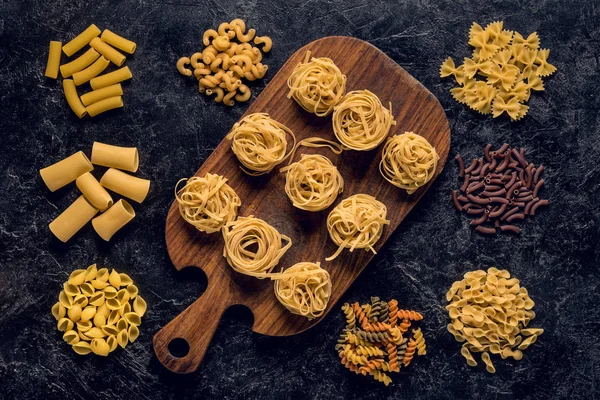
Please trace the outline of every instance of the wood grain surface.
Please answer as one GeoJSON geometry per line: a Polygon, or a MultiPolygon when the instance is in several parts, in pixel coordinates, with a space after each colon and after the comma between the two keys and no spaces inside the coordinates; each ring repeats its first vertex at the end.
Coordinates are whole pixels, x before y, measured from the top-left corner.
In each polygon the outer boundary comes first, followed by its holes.
{"type": "MultiPolygon", "coordinates": [[[[345,190],[331,207],[318,213],[307,212],[294,208],[284,192],[284,175],[275,170],[266,176],[252,177],[243,173],[235,156],[230,149],[230,141],[224,139],[195,174],[200,177],[209,172],[225,176],[242,201],[238,215],[261,218],[292,239],[293,244],[276,268],[288,267],[302,261],[318,262],[331,274],[332,292],[328,312],[374,256],[365,250],[345,251],[332,262],[325,261],[337,248],[329,238],[326,226],[327,215],[343,198],[360,193],[373,195],[387,206],[389,223],[376,247],[378,251],[430,186],[445,165],[450,145],[450,128],[444,112],[438,100],[423,86],[390,58],[369,43],[351,37],[326,37],[310,43],[293,54],[244,114],[264,112],[291,129],[299,140],[315,136],[335,140],[331,125],[331,117],[320,118],[306,112],[287,96],[287,79],[296,65],[302,61],[308,49],[316,57],[330,57],[347,77],[347,91],[367,89],[378,95],[384,105],[392,104],[397,125],[392,127],[390,135],[412,131],[425,137],[436,149],[440,158],[434,179],[410,196],[385,181],[378,170],[382,146],[370,152],[346,151],[337,156],[324,148],[318,149],[300,148],[293,161],[303,153],[318,153],[329,157],[341,172],[345,182],[345,190]]],[[[175,268],[196,267],[204,270],[208,279],[208,287],[201,297],[154,335],[153,343],[157,357],[166,368],[177,373],[189,373],[197,369],[216,330],[223,312],[233,304],[246,305],[254,314],[253,331],[271,336],[287,336],[301,332],[317,324],[321,318],[310,321],[287,311],[276,299],[271,281],[242,276],[231,269],[223,256],[223,239],[219,233],[208,235],[196,230],[182,219],[175,201],[169,211],[166,223],[166,239],[168,251],[175,268]],[[169,343],[176,338],[184,339],[190,347],[186,356],[176,357],[169,352],[169,343]]]]}

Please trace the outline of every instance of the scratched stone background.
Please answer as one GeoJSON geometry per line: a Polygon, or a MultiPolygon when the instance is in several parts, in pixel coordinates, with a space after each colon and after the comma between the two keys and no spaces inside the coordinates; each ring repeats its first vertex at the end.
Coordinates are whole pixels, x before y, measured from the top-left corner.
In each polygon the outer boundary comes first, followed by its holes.
{"type": "Polygon", "coordinates": [[[598,218],[600,125],[600,3],[596,1],[482,1],[414,0],[391,2],[372,0],[247,1],[135,0],[86,2],[37,0],[0,2],[0,398],[11,399],[169,399],[192,398],[229,399],[374,399],[391,398],[440,399],[599,399],[600,342],[598,218]],[[427,354],[394,376],[389,388],[343,370],[333,348],[343,320],[339,312],[331,312],[318,326],[293,338],[270,338],[250,332],[251,314],[242,308],[228,310],[198,371],[186,376],[173,375],[161,366],[152,351],[151,336],[196,299],[207,286],[201,271],[176,272],[167,256],[164,240],[164,219],[173,197],[171,188],[180,177],[191,176],[245,110],[245,104],[228,108],[198,95],[194,84],[177,73],[174,61],[201,48],[202,31],[239,16],[261,33],[272,36],[275,46],[266,60],[271,69],[265,80],[252,85],[255,96],[294,51],[309,41],[330,35],[352,35],[376,45],[426,86],[442,102],[452,129],[450,160],[458,152],[470,161],[487,143],[526,146],[530,160],[547,166],[545,195],[552,205],[524,223],[521,236],[482,237],[471,232],[467,219],[456,212],[449,199],[450,190],[457,187],[457,168],[452,161],[377,257],[345,294],[342,301],[364,301],[373,295],[398,299],[402,306],[421,310],[427,319],[422,326],[428,342],[427,354]],[[517,123],[478,115],[452,100],[448,90],[452,83],[438,79],[439,64],[450,54],[459,60],[470,53],[465,37],[472,21],[487,23],[504,19],[506,28],[526,34],[537,30],[559,72],[544,82],[547,91],[531,96],[529,116],[517,123]],[[72,187],[52,194],[43,185],[37,170],[81,149],[89,154],[94,140],[138,147],[141,155],[139,175],[152,180],[152,191],[133,222],[107,244],[97,237],[88,225],[66,246],[53,239],[46,225],[77,196],[72,187]],[[459,352],[460,345],[447,333],[444,294],[451,283],[470,270],[493,265],[509,269],[529,290],[537,315],[533,324],[547,330],[519,362],[499,359],[495,376],[467,366],[459,352]],[[130,273],[150,305],[137,342],[107,358],[77,356],[62,340],[49,311],[70,271],[95,263],[130,273]],[[110,29],[136,41],[139,49],[127,62],[135,78],[125,85],[125,109],[92,119],[77,120],[67,106],[59,83],[43,77],[49,39],[67,41],[91,23],[110,29]]]}

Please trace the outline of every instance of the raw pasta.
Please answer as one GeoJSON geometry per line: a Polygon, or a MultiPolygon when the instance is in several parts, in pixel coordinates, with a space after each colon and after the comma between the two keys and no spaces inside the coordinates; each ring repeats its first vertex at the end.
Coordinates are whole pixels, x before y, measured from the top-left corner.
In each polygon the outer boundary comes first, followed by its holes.
{"type": "Polygon", "coordinates": [[[117,83],[113,85],[109,86],[83,94],[80,98],[81,101],[84,106],[87,106],[93,103],[109,98],[123,95],[122,85],[117,83]]]}
{"type": "Polygon", "coordinates": [[[129,54],[134,54],[136,47],[136,43],[129,40],[118,35],[107,29],[102,32],[101,40],[112,46],[129,54]]]}
{"type": "Polygon", "coordinates": [[[346,77],[330,58],[310,58],[311,54],[308,50],[303,63],[298,64],[288,79],[287,83],[290,90],[288,94],[288,98],[292,98],[305,110],[322,117],[331,113],[336,105],[340,102],[346,91],[346,77]]]}
{"type": "Polygon", "coordinates": [[[47,63],[45,72],[45,76],[53,79],[57,79],[59,68],[61,55],[61,51],[62,43],[57,41],[50,41],[47,63]]]}
{"type": "Polygon", "coordinates": [[[332,122],[334,133],[339,141],[346,147],[350,149],[362,151],[372,150],[385,140],[392,125],[396,125],[392,112],[391,102],[389,110],[384,107],[377,96],[368,90],[359,90],[347,93],[334,108],[332,122]]]}
{"type": "Polygon", "coordinates": [[[91,205],[101,211],[104,211],[113,204],[113,200],[109,194],[91,173],[87,172],[77,178],[76,183],[78,188],[91,205]]]}
{"type": "Polygon", "coordinates": [[[95,263],[86,269],[75,270],[71,274],[68,281],[63,284],[65,290],[60,292],[59,301],[52,308],[52,314],[58,321],[57,327],[59,331],[66,332],[62,336],[63,340],[70,345],[77,354],[83,355],[91,353],[101,356],[106,356],[116,349],[119,344],[123,349],[129,341],[133,342],[139,335],[138,327],[146,310],[146,302],[138,295],[133,299],[122,295],[122,301],[115,302],[115,298],[106,300],[104,294],[110,292],[125,291],[119,288],[132,286],[132,280],[125,274],[120,274],[113,269],[109,275],[107,268],[97,269],[95,263]],[[89,288],[89,282],[95,283],[97,289],[89,288]],[[121,280],[122,275],[127,278],[121,280]],[[132,303],[134,311],[131,313],[132,303]]]}
{"type": "Polygon", "coordinates": [[[387,210],[386,206],[374,197],[364,194],[357,194],[343,200],[332,210],[327,219],[327,227],[331,239],[338,247],[337,251],[331,256],[325,259],[328,261],[335,259],[342,251],[345,248],[349,248],[352,253],[355,248],[369,250],[376,254],[374,246],[381,236],[384,225],[389,224],[390,220],[386,220],[387,210]]]}
{"type": "Polygon", "coordinates": [[[175,197],[179,205],[179,210],[183,219],[199,230],[210,234],[219,231],[226,223],[234,221],[237,216],[238,209],[241,204],[241,200],[233,189],[226,183],[227,179],[218,175],[208,173],[203,177],[193,177],[189,179],[182,179],[178,181],[175,187],[175,197]],[[183,181],[185,184],[180,190],[179,187],[183,181]]]}
{"type": "Polygon", "coordinates": [[[240,217],[236,220],[226,223],[222,230],[223,239],[225,243],[223,254],[229,264],[236,272],[262,279],[274,276],[271,272],[278,263],[280,259],[291,246],[292,242],[288,236],[280,234],[276,229],[263,220],[250,216],[248,217],[240,217]]]}
{"type": "Polygon", "coordinates": [[[114,109],[123,107],[123,102],[121,96],[115,96],[93,103],[86,107],[87,113],[92,117],[104,112],[114,109]]]}
{"type": "Polygon", "coordinates": [[[549,50],[539,48],[539,38],[536,32],[529,35],[527,39],[517,32],[503,30],[503,21],[497,21],[487,25],[485,29],[474,22],[469,33],[469,44],[475,48],[472,58],[465,58],[463,65],[456,67],[454,61],[449,57],[443,62],[440,71],[440,78],[453,76],[460,86],[449,91],[456,100],[483,114],[492,114],[494,118],[506,113],[512,121],[517,121],[526,115],[529,109],[524,103],[528,101],[532,90],[539,91],[544,90],[541,78],[552,74],[557,68],[547,62],[549,50]],[[478,75],[484,79],[477,79],[478,75]]]}
{"type": "Polygon", "coordinates": [[[63,90],[67,101],[69,105],[72,110],[79,118],[83,118],[88,112],[81,102],[78,96],[76,86],[72,79],[63,79],[63,90]]]}
{"type": "Polygon", "coordinates": [[[93,39],[99,35],[101,31],[95,24],[91,24],[88,28],[62,47],[63,52],[69,57],[81,49],[86,45],[90,43],[93,39]]]}
{"type": "Polygon", "coordinates": [[[102,186],[114,192],[140,203],[142,203],[148,194],[150,186],[150,181],[145,179],[138,178],[113,168],[110,168],[101,178],[100,183],[102,186]]]}
{"type": "Polygon", "coordinates": [[[316,212],[328,208],[336,199],[338,195],[343,192],[344,186],[344,181],[341,175],[337,169],[327,157],[316,154],[302,154],[300,160],[288,166],[281,169],[281,172],[286,172],[285,192],[295,207],[303,210],[316,212]]]}
{"type": "Polygon", "coordinates": [[[327,307],[331,292],[331,279],[329,273],[321,267],[319,262],[315,263],[311,262],[300,262],[288,268],[284,271],[270,277],[275,281],[274,288],[275,295],[281,304],[292,313],[306,317],[310,320],[322,316],[327,307]]]}
{"type": "Polygon", "coordinates": [[[76,86],[79,86],[87,82],[98,75],[107,68],[110,62],[105,58],[101,56],[92,64],[88,67],[78,72],[73,73],[72,78],[76,86]]]}
{"type": "Polygon", "coordinates": [[[66,64],[61,65],[60,68],[61,76],[64,78],[68,78],[75,73],[83,70],[90,65],[100,57],[100,55],[97,51],[91,48],[76,59],[66,64]]]}
{"type": "Polygon", "coordinates": [[[249,175],[256,176],[265,174],[270,172],[279,164],[289,157],[292,151],[287,152],[287,142],[286,135],[290,135],[293,141],[292,150],[295,146],[295,137],[292,131],[284,125],[270,118],[268,114],[264,113],[254,113],[245,117],[234,125],[231,132],[225,137],[232,141],[232,150],[242,165],[242,170],[249,175]]]}
{"type": "Polygon", "coordinates": [[[139,165],[139,155],[136,147],[123,147],[105,144],[100,142],[94,142],[92,149],[92,155],[91,160],[92,164],[133,172],[137,172],[139,165]]]}
{"type": "Polygon", "coordinates": [[[93,219],[92,222],[94,229],[103,240],[109,241],[116,232],[122,228],[135,217],[135,212],[129,203],[122,199],[117,202],[101,215],[93,219]]]}
{"type": "Polygon", "coordinates": [[[115,49],[107,43],[101,40],[101,39],[97,37],[91,40],[90,45],[107,59],[111,62],[120,67],[124,62],[126,58],[124,55],[115,49]]]}
{"type": "Polygon", "coordinates": [[[456,340],[463,343],[461,353],[465,358],[470,366],[478,365],[470,352],[482,352],[482,360],[486,365],[487,372],[494,373],[495,369],[488,353],[499,354],[504,358],[511,357],[519,361],[523,355],[522,350],[530,345],[536,339],[523,339],[522,335],[527,336],[532,334],[539,335],[544,331],[526,328],[535,315],[533,311],[534,303],[529,296],[527,290],[520,286],[519,280],[511,277],[509,272],[492,267],[487,270],[477,270],[466,273],[463,280],[454,282],[445,297],[450,304],[446,306],[451,320],[447,328],[456,340]]]}
{"type": "Polygon", "coordinates": [[[40,174],[47,187],[53,192],[76,180],[80,176],[93,170],[94,168],[91,162],[83,152],[80,151],[58,162],[40,170],[40,174]]]}
{"type": "Polygon", "coordinates": [[[109,86],[113,85],[132,78],[132,74],[128,66],[124,67],[112,72],[98,76],[90,80],[90,85],[92,89],[97,90],[109,86]]]}
{"type": "Polygon", "coordinates": [[[439,157],[434,147],[424,138],[411,132],[407,132],[401,135],[396,135],[388,139],[383,149],[382,155],[382,159],[379,165],[379,169],[384,178],[393,185],[406,190],[410,194],[414,193],[417,189],[424,185],[432,179],[436,170],[439,157]]]}

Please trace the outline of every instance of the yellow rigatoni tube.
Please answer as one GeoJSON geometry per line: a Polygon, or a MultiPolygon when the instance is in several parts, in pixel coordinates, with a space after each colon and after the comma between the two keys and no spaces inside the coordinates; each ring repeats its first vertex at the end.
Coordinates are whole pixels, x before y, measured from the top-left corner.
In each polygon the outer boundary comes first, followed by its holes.
{"type": "Polygon", "coordinates": [[[110,195],[91,173],[87,172],[76,179],[76,185],[90,204],[94,207],[101,211],[104,211],[108,208],[113,205],[113,200],[110,195]]]}
{"type": "Polygon", "coordinates": [[[133,54],[136,49],[136,43],[120,36],[107,29],[102,32],[101,38],[102,40],[112,46],[129,54],[133,54]]]}
{"type": "Polygon", "coordinates": [[[69,57],[81,49],[90,42],[101,33],[100,29],[96,25],[92,24],[85,30],[69,42],[62,47],[63,52],[69,57]]]}
{"type": "Polygon", "coordinates": [[[90,82],[91,87],[95,90],[115,84],[132,78],[131,72],[128,66],[126,66],[115,71],[93,78],[90,82]]]}
{"type": "Polygon", "coordinates": [[[112,97],[124,95],[123,94],[122,86],[120,84],[117,84],[109,86],[83,94],[80,98],[84,106],[87,106],[93,103],[112,97]]]}
{"type": "Polygon", "coordinates": [[[99,57],[93,64],[81,71],[74,73],[72,77],[73,81],[77,87],[87,82],[98,75],[107,68],[110,63],[107,59],[103,57],[99,57]]]}
{"type": "Polygon", "coordinates": [[[92,164],[133,172],[138,171],[139,161],[139,154],[137,148],[133,147],[123,147],[105,144],[100,142],[94,142],[92,149],[92,154],[91,158],[92,164]]]}
{"type": "Polygon", "coordinates": [[[45,76],[54,79],[58,78],[58,73],[60,64],[62,43],[57,41],[50,41],[48,57],[47,64],[45,72],[45,76]]]}
{"type": "Polygon", "coordinates": [[[100,181],[101,185],[106,188],[125,197],[129,198],[139,203],[143,202],[149,192],[150,182],[149,180],[138,178],[113,168],[110,168],[102,177],[100,181]]]}
{"type": "Polygon", "coordinates": [[[51,232],[60,240],[65,243],[86,224],[98,213],[97,209],[90,205],[83,195],[81,196],[74,202],[53,221],[49,225],[51,232]]]}
{"type": "Polygon", "coordinates": [[[124,62],[126,57],[121,53],[105,42],[100,39],[101,38],[95,37],[97,38],[92,39],[90,43],[91,46],[106,58],[118,66],[121,66],[124,62]]]}
{"type": "Polygon", "coordinates": [[[92,117],[107,111],[118,108],[123,107],[123,102],[121,96],[115,96],[93,103],[86,107],[87,113],[92,117]]]}
{"type": "Polygon", "coordinates": [[[42,178],[47,187],[53,192],[74,181],[80,176],[95,169],[92,164],[85,154],[81,151],[76,153],[56,163],[44,168],[39,171],[42,178]]]}
{"type": "Polygon", "coordinates": [[[114,234],[128,223],[135,217],[135,213],[131,205],[125,200],[121,199],[101,215],[93,219],[92,222],[93,227],[100,237],[106,241],[110,240],[114,234]]]}
{"type": "Polygon", "coordinates": [[[75,73],[80,71],[87,67],[97,60],[100,55],[97,51],[91,48],[76,59],[66,64],[60,66],[60,71],[63,78],[68,78],[75,73]]]}
{"type": "Polygon", "coordinates": [[[72,79],[63,79],[63,88],[66,99],[69,105],[75,114],[80,118],[84,117],[87,113],[86,109],[81,102],[77,93],[76,86],[72,79]]]}

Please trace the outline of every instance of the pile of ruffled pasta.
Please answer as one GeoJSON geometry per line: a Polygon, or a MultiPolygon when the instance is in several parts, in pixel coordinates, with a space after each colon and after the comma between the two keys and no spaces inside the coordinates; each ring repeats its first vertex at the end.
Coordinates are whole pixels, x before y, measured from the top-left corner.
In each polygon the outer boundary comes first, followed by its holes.
{"type": "Polygon", "coordinates": [[[491,114],[495,118],[505,113],[515,122],[527,114],[529,107],[525,104],[529,99],[532,91],[544,91],[542,79],[556,72],[556,67],[548,62],[550,50],[541,48],[539,37],[535,31],[526,38],[516,31],[504,30],[502,20],[488,24],[485,28],[474,22],[469,31],[469,45],[475,48],[471,58],[465,58],[463,64],[457,67],[453,59],[449,57],[441,64],[440,74],[441,78],[453,76],[460,86],[449,90],[455,100],[483,114],[491,114]]]}
{"type": "Polygon", "coordinates": [[[398,303],[394,298],[388,302],[383,301],[378,297],[372,297],[371,302],[361,305],[357,302],[351,305],[346,303],[341,307],[346,319],[346,325],[335,347],[344,366],[357,374],[368,375],[388,386],[392,380],[387,373],[400,371],[401,366],[408,367],[415,355],[421,356],[426,354],[426,346],[424,337],[420,328],[412,329],[412,336],[409,340],[407,333],[413,322],[422,321],[424,316],[415,311],[398,309],[398,303]]]}
{"type": "Polygon", "coordinates": [[[57,321],[57,329],[63,333],[63,340],[70,345],[77,354],[84,355],[92,353],[101,356],[106,356],[118,347],[125,348],[128,343],[132,343],[138,338],[141,319],[147,311],[147,305],[145,301],[139,294],[138,288],[127,274],[119,273],[113,269],[110,273],[107,268],[99,268],[94,264],[85,269],[77,269],[70,274],[69,278],[63,285],[63,290],[59,293],[58,301],[52,308],[52,314],[57,321]]]}
{"type": "Polygon", "coordinates": [[[88,115],[92,117],[112,109],[123,107],[121,82],[133,78],[130,69],[126,66],[109,73],[100,75],[111,63],[118,67],[122,66],[127,57],[118,50],[132,55],[136,49],[135,43],[116,34],[107,29],[101,32],[97,26],[93,24],[69,42],[63,46],[61,42],[51,40],[49,50],[45,76],[53,79],[57,79],[59,70],[63,79],[63,88],[66,99],[73,112],[80,118],[88,115]],[[87,50],[74,60],[61,65],[61,52],[70,57],[89,45],[87,50]],[[80,96],[77,92],[77,87],[88,83],[92,90],[80,96]]]}
{"type": "Polygon", "coordinates": [[[75,181],[77,187],[81,194],[74,202],[49,224],[50,231],[61,241],[66,242],[91,220],[94,229],[103,240],[109,241],[117,231],[133,220],[135,213],[132,205],[123,198],[115,202],[106,189],[139,203],[143,202],[147,196],[150,188],[150,181],[128,174],[122,171],[137,172],[139,165],[139,157],[137,148],[120,147],[97,142],[93,143],[91,162],[82,150],[66,158],[39,171],[42,178],[47,187],[53,192],[75,181]],[[91,173],[94,169],[94,165],[108,167],[99,182],[91,173]],[[101,215],[95,217],[100,211],[101,215]]]}
{"type": "Polygon", "coordinates": [[[267,72],[268,66],[262,63],[263,52],[268,53],[272,47],[272,40],[267,36],[256,36],[256,29],[246,29],[246,23],[240,19],[235,19],[230,22],[224,22],[220,24],[217,30],[211,29],[205,31],[203,35],[203,43],[205,47],[202,52],[197,52],[188,57],[181,57],[176,64],[177,70],[184,76],[194,76],[199,81],[199,92],[209,96],[214,95],[214,100],[232,107],[236,102],[247,102],[251,96],[251,90],[243,81],[253,81],[263,78],[267,72]],[[256,46],[251,45],[252,40],[256,46]],[[262,46],[262,50],[257,46],[262,46]]]}

